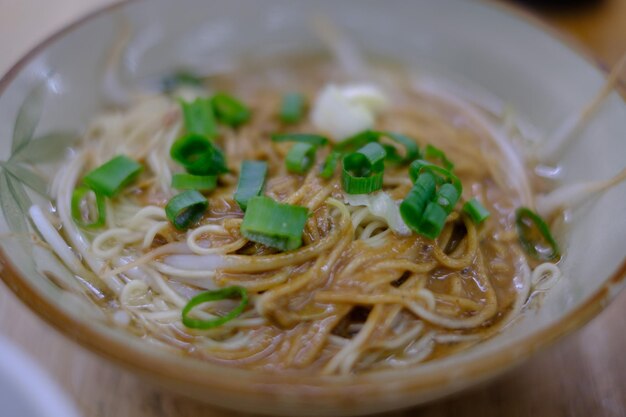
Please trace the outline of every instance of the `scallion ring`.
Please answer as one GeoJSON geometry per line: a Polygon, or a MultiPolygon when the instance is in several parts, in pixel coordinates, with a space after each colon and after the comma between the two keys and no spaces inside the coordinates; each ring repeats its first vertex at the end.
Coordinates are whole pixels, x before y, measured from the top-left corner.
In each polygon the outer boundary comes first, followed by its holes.
{"type": "Polygon", "coordinates": [[[434,160],[440,162],[445,169],[450,171],[453,170],[455,165],[448,159],[444,151],[430,144],[425,146],[424,154],[424,158],[428,160],[434,160]]]}
{"type": "Polygon", "coordinates": [[[249,240],[283,251],[298,249],[302,244],[302,235],[308,216],[308,208],[287,204],[279,203],[266,196],[258,196],[250,199],[240,228],[241,234],[249,240]]]}
{"type": "Polygon", "coordinates": [[[460,195],[462,192],[462,184],[459,178],[449,170],[424,160],[416,160],[409,166],[409,174],[412,181],[415,182],[417,178],[419,178],[420,174],[424,172],[429,172],[437,176],[440,183],[449,182],[455,187],[460,195]]]}
{"type": "Polygon", "coordinates": [[[205,330],[218,327],[234,319],[243,313],[248,304],[248,294],[245,288],[237,286],[232,286],[221,289],[203,292],[191,298],[182,310],[182,321],[185,326],[189,328],[205,330]],[[188,316],[194,307],[212,301],[218,301],[233,298],[240,298],[239,304],[232,310],[223,316],[207,320],[203,319],[195,319],[188,316]]]}
{"type": "Polygon", "coordinates": [[[441,185],[437,191],[435,198],[435,202],[444,209],[447,214],[451,213],[458,201],[460,197],[460,193],[455,186],[449,183],[441,185]]]}
{"type": "Polygon", "coordinates": [[[217,128],[214,111],[210,98],[206,98],[200,97],[191,102],[180,101],[182,111],[185,130],[188,135],[197,135],[205,137],[206,140],[213,141],[217,135],[217,128]]]}
{"type": "Polygon", "coordinates": [[[250,119],[251,115],[250,109],[240,101],[229,95],[224,93],[218,93],[213,96],[211,100],[216,117],[218,121],[224,124],[236,127],[246,122],[250,119]]]}
{"type": "Polygon", "coordinates": [[[165,212],[167,217],[177,230],[185,230],[192,224],[196,222],[202,217],[208,206],[208,202],[206,198],[196,190],[187,190],[171,198],[165,207],[165,212]]]}
{"type": "Polygon", "coordinates": [[[558,245],[551,233],[548,226],[542,218],[531,210],[525,207],[522,207],[516,210],[516,225],[520,242],[525,251],[531,256],[542,261],[550,261],[556,259],[560,256],[558,245]]]}
{"type": "Polygon", "coordinates": [[[342,181],[343,189],[349,194],[367,194],[378,190],[382,188],[383,181],[384,161],[386,155],[386,151],[379,143],[371,142],[354,152],[343,157],[342,181]]]}
{"type": "Polygon", "coordinates": [[[170,150],[170,154],[173,159],[184,167],[188,173],[195,175],[216,175],[228,172],[228,168],[226,164],[225,156],[218,147],[201,135],[195,134],[188,134],[175,141],[170,150]]]}
{"type": "Polygon", "coordinates": [[[104,164],[86,174],[82,181],[97,193],[101,194],[108,197],[113,197],[120,193],[121,190],[135,179],[143,169],[141,165],[135,161],[123,155],[118,155],[104,164]]]}
{"type": "Polygon", "coordinates": [[[263,161],[243,161],[241,167],[237,189],[234,195],[234,199],[242,210],[246,210],[248,201],[252,198],[257,196],[262,193],[266,178],[268,169],[267,163],[263,161]]]}
{"type": "Polygon", "coordinates": [[[463,205],[463,210],[470,218],[475,224],[480,224],[484,221],[490,216],[490,212],[474,197],[463,205]]]}
{"type": "Polygon", "coordinates": [[[409,228],[416,232],[420,233],[420,224],[425,210],[427,206],[434,198],[436,190],[436,182],[433,174],[427,172],[420,175],[414,185],[400,205],[399,210],[402,218],[409,228]]]}
{"type": "Polygon", "coordinates": [[[416,141],[402,134],[391,132],[379,132],[379,136],[388,138],[392,141],[400,145],[404,148],[404,156],[400,155],[397,150],[393,145],[385,144],[384,146],[387,152],[387,160],[392,163],[401,164],[407,164],[421,157],[419,147],[416,142],[416,141]]]}
{"type": "Polygon", "coordinates": [[[383,181],[383,171],[374,173],[369,176],[365,177],[354,176],[344,169],[342,172],[342,185],[347,194],[368,194],[376,191],[382,189],[383,181]]]}
{"type": "Polygon", "coordinates": [[[445,224],[448,214],[445,209],[435,202],[429,202],[425,209],[419,224],[418,233],[428,238],[433,239],[437,238],[440,234],[445,224]]]}
{"type": "Polygon", "coordinates": [[[71,199],[71,214],[74,221],[79,226],[89,229],[103,227],[106,223],[106,204],[104,196],[103,196],[89,188],[84,186],[80,186],[73,191],[71,199]],[[93,192],[95,203],[95,214],[92,221],[90,223],[89,219],[91,212],[90,205],[87,197],[93,192]]]}
{"type": "Polygon", "coordinates": [[[196,175],[180,173],[172,175],[172,187],[179,190],[187,190],[210,191],[215,189],[217,185],[217,176],[213,175],[196,175]]]}
{"type": "Polygon", "coordinates": [[[329,179],[335,174],[336,167],[342,156],[341,152],[332,151],[326,158],[323,166],[320,172],[320,176],[325,179],[329,179]]]}
{"type": "Polygon", "coordinates": [[[289,172],[300,174],[306,173],[312,166],[315,160],[316,147],[308,143],[297,142],[293,145],[287,154],[286,159],[286,167],[289,172]]]}
{"type": "Polygon", "coordinates": [[[378,141],[380,135],[376,132],[368,130],[366,130],[344,140],[340,142],[334,146],[334,150],[338,152],[344,153],[353,152],[366,145],[370,143],[378,141]]]}

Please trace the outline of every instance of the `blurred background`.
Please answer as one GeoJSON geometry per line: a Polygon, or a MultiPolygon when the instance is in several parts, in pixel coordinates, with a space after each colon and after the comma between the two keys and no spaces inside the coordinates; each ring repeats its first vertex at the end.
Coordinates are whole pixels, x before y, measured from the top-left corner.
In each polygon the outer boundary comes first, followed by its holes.
{"type": "MultiPolygon", "coordinates": [[[[417,415],[429,417],[457,416],[530,416],[534,417],[573,416],[626,416],[626,362],[623,358],[626,346],[626,291],[589,325],[557,345],[537,355],[523,367],[508,373],[494,382],[428,406],[391,415],[395,417],[417,415]]],[[[0,282],[0,335],[9,339],[52,376],[86,417],[195,417],[199,416],[218,417],[233,415],[160,390],[83,350],[51,329],[22,305],[4,284],[0,282]]],[[[497,6],[513,7],[550,27],[605,69],[611,67],[626,50],[626,0],[502,0],[492,2],[497,6]]],[[[0,0],[0,73],[4,74],[22,55],[55,30],[97,8],[115,2],[110,0],[0,0]]],[[[0,406],[0,416],[7,417],[0,406]]],[[[626,90],[623,74],[622,91],[626,90]]]]}

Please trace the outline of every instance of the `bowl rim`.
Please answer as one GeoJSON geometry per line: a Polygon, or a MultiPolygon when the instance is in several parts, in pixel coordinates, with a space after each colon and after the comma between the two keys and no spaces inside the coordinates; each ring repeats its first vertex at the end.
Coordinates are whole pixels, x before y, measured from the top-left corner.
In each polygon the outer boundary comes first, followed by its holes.
{"type": "MultiPolygon", "coordinates": [[[[373,394],[386,392],[380,378],[373,379],[367,374],[340,376],[300,375],[267,373],[233,368],[174,354],[170,351],[157,348],[146,349],[145,343],[126,340],[88,325],[74,315],[58,308],[23,277],[0,247],[0,277],[19,299],[42,319],[62,334],[90,351],[145,376],[185,384],[195,384],[200,390],[237,391],[238,395],[278,396],[287,384],[292,390],[301,388],[298,393],[309,399],[336,398],[339,385],[345,393],[373,394]],[[198,372],[198,366],[218,372],[213,376],[208,372],[198,372]],[[228,372],[228,378],[221,378],[219,371],[228,372]]],[[[604,309],[626,285],[626,255],[616,270],[583,302],[555,322],[523,337],[516,349],[509,350],[500,348],[492,356],[483,355],[456,368],[452,379],[432,367],[423,372],[401,371],[392,374],[396,394],[421,393],[422,402],[448,394],[500,374],[530,357],[535,351],[548,346],[587,323],[604,309]]],[[[116,0],[110,4],[94,9],[46,37],[22,56],[0,79],[0,97],[25,66],[57,39],[96,18],[130,4],[139,3],[139,0],[116,0]]],[[[484,4],[515,16],[560,42],[563,47],[569,49],[606,75],[609,67],[571,36],[559,31],[528,11],[520,7],[491,0],[480,0],[484,4]]],[[[614,88],[626,103],[626,84],[621,80],[614,88]]],[[[344,395],[343,402],[354,406],[355,400],[344,395]]]]}

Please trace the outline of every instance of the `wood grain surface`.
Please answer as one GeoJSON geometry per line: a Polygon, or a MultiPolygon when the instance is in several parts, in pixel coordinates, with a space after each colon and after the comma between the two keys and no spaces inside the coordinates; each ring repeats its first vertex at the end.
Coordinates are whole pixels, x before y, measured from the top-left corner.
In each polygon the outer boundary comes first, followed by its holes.
{"type": "MultiPolygon", "coordinates": [[[[626,416],[626,291],[620,296],[598,317],[583,329],[550,348],[539,353],[520,367],[487,384],[426,406],[391,414],[385,416],[463,417],[468,416],[521,416],[544,417],[577,416],[583,417],[626,416]]],[[[242,415],[221,410],[163,391],[80,348],[49,327],[22,305],[4,284],[0,284],[0,332],[18,344],[50,372],[75,401],[85,417],[221,417],[242,415]]],[[[605,0],[594,8],[570,14],[543,14],[541,18],[562,31],[570,34],[599,59],[609,65],[613,64],[626,49],[626,0],[605,0]]],[[[55,4],[63,4],[66,8],[49,13],[26,13],[27,7],[47,4],[46,0],[0,0],[0,26],[4,40],[0,44],[0,71],[8,68],[7,56],[14,60],[38,39],[71,17],[77,16],[96,5],[110,2],[110,0],[56,0],[55,4]],[[13,38],[6,40],[7,28],[19,26],[24,33],[16,49],[13,38]],[[35,28],[29,32],[23,30],[23,26],[35,28]]]]}

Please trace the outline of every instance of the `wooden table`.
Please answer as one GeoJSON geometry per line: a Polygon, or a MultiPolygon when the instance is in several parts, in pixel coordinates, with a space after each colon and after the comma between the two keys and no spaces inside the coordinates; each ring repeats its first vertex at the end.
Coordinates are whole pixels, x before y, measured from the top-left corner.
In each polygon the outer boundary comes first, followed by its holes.
{"type": "MultiPolygon", "coordinates": [[[[521,416],[544,417],[571,416],[626,416],[626,292],[623,292],[602,314],[582,330],[537,355],[523,366],[488,384],[427,406],[388,415],[397,417],[418,415],[423,417],[464,416],[521,416]]],[[[0,331],[22,347],[50,372],[74,399],[85,417],[222,417],[235,415],[152,387],[145,381],[117,368],[77,346],[49,327],[23,306],[4,285],[0,283],[0,331]]],[[[572,35],[608,65],[615,63],[621,53],[626,52],[626,0],[606,0],[601,6],[583,13],[561,16],[544,14],[544,19],[572,35]]],[[[17,28],[12,33],[23,32],[19,45],[24,51],[37,39],[72,16],[77,16],[96,4],[108,3],[112,0],[55,0],[55,6],[66,5],[68,9],[53,7],[51,13],[26,13],[29,7],[33,10],[47,2],[43,0],[23,0],[12,2],[0,0],[0,29],[17,28]],[[34,27],[33,31],[24,33],[25,26],[34,27]],[[11,12],[17,14],[18,22],[11,19],[11,12]]],[[[3,57],[17,58],[16,39],[2,36],[0,52],[7,52],[3,57]]],[[[9,63],[3,60],[0,69],[4,71],[9,63]]]]}

